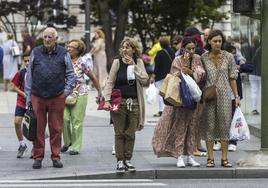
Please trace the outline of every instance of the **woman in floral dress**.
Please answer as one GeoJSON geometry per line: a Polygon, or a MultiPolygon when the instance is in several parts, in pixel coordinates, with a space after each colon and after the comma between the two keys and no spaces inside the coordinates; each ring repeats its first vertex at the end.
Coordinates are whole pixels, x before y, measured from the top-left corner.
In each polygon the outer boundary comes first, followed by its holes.
{"type": "MultiPolygon", "coordinates": [[[[183,155],[187,155],[187,160],[186,165],[193,166],[200,166],[200,164],[194,160],[193,155],[196,148],[195,139],[195,134],[197,123],[197,110],[171,106],[166,105],[162,115],[157,124],[155,128],[153,137],[152,141],[152,145],[155,153],[158,157],[168,156],[177,158],[177,167],[183,168],[185,165],[183,155]]],[[[200,56],[194,53],[196,45],[194,40],[189,37],[183,39],[182,46],[185,52],[184,54],[175,58],[172,64],[170,73],[180,75],[181,71],[192,76],[194,72],[198,69],[198,70],[203,69],[201,61],[200,56]]],[[[199,78],[196,80],[201,80],[204,76],[204,72],[201,74],[197,74],[199,78]]]]}
{"type": "Polygon", "coordinates": [[[207,167],[213,167],[215,166],[213,154],[213,147],[214,141],[219,141],[220,139],[222,149],[221,166],[226,167],[232,167],[232,164],[228,161],[227,157],[228,149],[229,133],[229,129],[231,124],[232,114],[232,105],[231,92],[233,92],[235,99],[236,106],[240,105],[240,99],[238,94],[236,82],[237,74],[236,64],[234,58],[232,54],[226,51],[222,50],[222,46],[225,41],[223,34],[220,30],[214,30],[209,34],[208,39],[208,51],[202,55],[202,60],[207,76],[206,83],[204,89],[212,85],[216,86],[217,95],[217,99],[209,102],[206,102],[202,118],[203,116],[202,127],[203,133],[201,137],[206,141],[208,156],[207,163],[207,167]]]}

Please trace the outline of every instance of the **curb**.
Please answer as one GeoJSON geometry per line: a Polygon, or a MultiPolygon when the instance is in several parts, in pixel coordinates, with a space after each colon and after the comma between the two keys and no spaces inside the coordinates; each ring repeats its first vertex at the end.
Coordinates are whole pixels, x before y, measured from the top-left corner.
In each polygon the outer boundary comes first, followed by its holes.
{"type": "Polygon", "coordinates": [[[138,171],[134,173],[127,172],[122,175],[118,175],[113,172],[109,172],[97,174],[89,174],[61,177],[55,177],[51,178],[39,179],[40,180],[62,180],[66,179],[73,180],[99,179],[220,179],[224,178],[225,179],[248,178],[268,178],[268,168],[257,168],[215,168],[211,169],[205,168],[201,169],[197,168],[182,169],[174,170],[144,170],[138,171]]]}
{"type": "Polygon", "coordinates": [[[259,138],[261,138],[261,129],[249,124],[248,125],[250,131],[250,135],[251,134],[259,138]]]}

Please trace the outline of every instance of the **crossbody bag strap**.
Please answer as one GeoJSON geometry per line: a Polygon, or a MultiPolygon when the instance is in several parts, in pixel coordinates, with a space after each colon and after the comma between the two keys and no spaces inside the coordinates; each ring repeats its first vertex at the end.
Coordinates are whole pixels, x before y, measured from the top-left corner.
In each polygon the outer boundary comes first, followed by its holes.
{"type": "MultiPolygon", "coordinates": [[[[219,77],[219,72],[218,67],[216,67],[217,71],[216,79],[214,83],[215,86],[218,81],[219,77]]],[[[223,63],[222,61],[221,64],[220,63],[219,67],[220,69],[223,63]]]]}
{"type": "MultiPolygon", "coordinates": [[[[214,85],[216,85],[217,81],[218,83],[219,76],[219,72],[218,68],[216,68],[217,74],[216,75],[216,79],[213,84],[214,85]]],[[[205,67],[205,64],[202,58],[201,60],[201,64],[202,62],[203,67],[205,67]]],[[[223,64],[219,65],[222,66],[222,65],[223,64]]]]}
{"type": "Polygon", "coordinates": [[[168,56],[171,62],[173,61],[170,55],[166,49],[163,49],[163,50],[168,56]]]}

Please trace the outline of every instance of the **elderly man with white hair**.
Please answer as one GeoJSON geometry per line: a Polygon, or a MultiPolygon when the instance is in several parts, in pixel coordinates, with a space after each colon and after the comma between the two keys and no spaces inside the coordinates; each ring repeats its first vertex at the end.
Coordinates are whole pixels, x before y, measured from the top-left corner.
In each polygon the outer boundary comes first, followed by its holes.
{"type": "Polygon", "coordinates": [[[42,161],[44,157],[45,147],[45,132],[47,121],[50,134],[51,156],[53,167],[58,168],[64,167],[60,160],[60,155],[63,124],[63,115],[65,103],[65,97],[69,95],[72,92],[74,79],[74,72],[70,56],[67,49],[57,44],[57,33],[56,29],[52,27],[47,27],[43,33],[43,45],[34,48],[31,54],[29,65],[27,71],[25,90],[26,96],[26,102],[28,106],[32,105],[35,114],[37,118],[37,133],[35,141],[34,139],[33,158],[34,158],[33,169],[40,169],[42,166],[42,161]]]}

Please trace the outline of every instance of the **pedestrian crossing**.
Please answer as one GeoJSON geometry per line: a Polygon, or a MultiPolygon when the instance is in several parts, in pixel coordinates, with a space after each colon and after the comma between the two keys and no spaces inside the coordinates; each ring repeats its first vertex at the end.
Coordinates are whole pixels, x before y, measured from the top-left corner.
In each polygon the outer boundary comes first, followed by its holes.
{"type": "Polygon", "coordinates": [[[119,179],[114,180],[104,179],[102,180],[1,180],[0,183],[0,188],[42,188],[50,188],[71,187],[73,188],[78,187],[126,187],[130,188],[131,187],[163,187],[167,186],[166,184],[159,182],[155,182],[154,180],[146,179],[119,179]]]}

